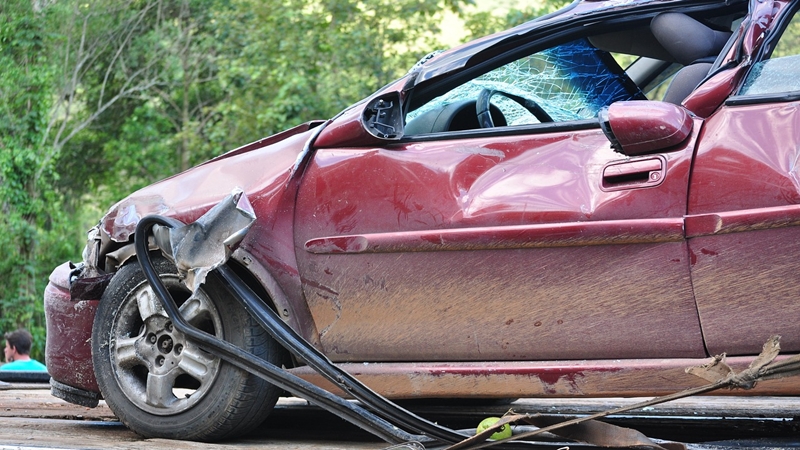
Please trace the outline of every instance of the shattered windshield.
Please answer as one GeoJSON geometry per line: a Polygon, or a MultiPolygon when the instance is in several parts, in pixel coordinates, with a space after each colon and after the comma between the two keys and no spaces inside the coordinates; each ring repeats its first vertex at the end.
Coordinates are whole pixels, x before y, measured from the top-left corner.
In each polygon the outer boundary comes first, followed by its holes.
{"type": "MultiPolygon", "coordinates": [[[[645,98],[608,53],[595,48],[585,39],[579,39],[540,52],[515,61],[484,74],[430,101],[407,115],[408,122],[430,111],[443,108],[448,105],[469,99],[475,100],[483,89],[488,89],[508,93],[536,103],[556,122],[594,118],[600,109],[616,101],[645,98]]],[[[517,102],[501,95],[495,95],[490,102],[503,113],[506,124],[511,126],[540,123],[540,119],[517,102]]]]}

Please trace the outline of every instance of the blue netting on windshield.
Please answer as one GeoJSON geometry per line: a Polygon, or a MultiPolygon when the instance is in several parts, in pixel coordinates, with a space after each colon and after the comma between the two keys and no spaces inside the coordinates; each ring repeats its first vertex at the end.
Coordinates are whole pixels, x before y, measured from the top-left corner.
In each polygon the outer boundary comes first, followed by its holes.
{"type": "MultiPolygon", "coordinates": [[[[601,108],[621,100],[644,99],[643,95],[608,53],[595,48],[585,39],[578,39],[520,59],[482,75],[436,99],[409,114],[408,120],[430,110],[464,99],[475,99],[483,88],[500,90],[536,101],[556,122],[594,118],[601,108]]],[[[504,108],[509,126],[536,122],[534,117],[517,108],[518,114],[509,114],[508,109],[504,108]]],[[[491,102],[498,104],[511,101],[497,95],[491,102]]]]}

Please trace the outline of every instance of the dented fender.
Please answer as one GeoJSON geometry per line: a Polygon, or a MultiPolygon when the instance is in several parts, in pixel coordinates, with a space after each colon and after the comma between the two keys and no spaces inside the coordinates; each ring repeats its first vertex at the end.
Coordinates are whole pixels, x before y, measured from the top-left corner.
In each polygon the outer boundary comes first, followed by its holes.
{"type": "Polygon", "coordinates": [[[57,267],[50,276],[44,295],[44,305],[46,316],[46,332],[45,361],[52,378],[66,385],[92,392],[99,392],[92,366],[82,362],[91,360],[91,336],[92,326],[99,299],[72,301],[69,289],[69,279],[74,267],[69,261],[57,267]]]}
{"type": "Polygon", "coordinates": [[[46,358],[53,380],[68,386],[91,392],[99,392],[91,365],[75,366],[75,361],[91,361],[91,331],[96,308],[108,283],[119,266],[133,256],[133,233],[140,219],[148,215],[159,214],[188,223],[195,221],[238,186],[247,193],[256,215],[269,218],[250,233],[231,258],[251,271],[253,277],[264,287],[285,320],[296,329],[314,332],[310,315],[300,299],[287,296],[285,292],[300,292],[300,282],[293,251],[291,214],[285,214],[294,207],[294,194],[296,187],[292,182],[304,158],[310,154],[310,143],[319,131],[320,122],[310,122],[238,148],[198,166],[137,191],[110,208],[97,227],[90,231],[81,264],[64,263],[53,271],[44,296],[47,336],[46,358]],[[256,261],[268,261],[264,267],[256,261]]]}

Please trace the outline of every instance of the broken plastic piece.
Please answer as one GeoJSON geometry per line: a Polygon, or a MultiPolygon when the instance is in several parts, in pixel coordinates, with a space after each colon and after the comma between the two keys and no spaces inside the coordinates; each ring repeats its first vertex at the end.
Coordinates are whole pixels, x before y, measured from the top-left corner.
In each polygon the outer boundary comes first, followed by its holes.
{"type": "Polygon", "coordinates": [[[225,263],[230,257],[236,245],[243,239],[256,217],[254,211],[245,194],[240,188],[235,188],[232,193],[194,222],[188,225],[172,228],[161,227],[155,231],[157,245],[173,259],[185,284],[192,292],[196,292],[204,281],[208,273],[225,263]],[[168,243],[163,241],[168,235],[168,243]]]}

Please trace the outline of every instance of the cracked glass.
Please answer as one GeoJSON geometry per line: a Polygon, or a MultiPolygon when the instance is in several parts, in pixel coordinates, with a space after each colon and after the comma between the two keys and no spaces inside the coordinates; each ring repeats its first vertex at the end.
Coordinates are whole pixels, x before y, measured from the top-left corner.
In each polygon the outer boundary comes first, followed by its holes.
{"type": "Polygon", "coordinates": [[[796,13],[781,36],[769,59],[755,63],[747,77],[739,95],[762,95],[777,94],[800,91],[800,19],[796,13]]]}
{"type": "MultiPolygon", "coordinates": [[[[645,98],[608,52],[602,51],[594,47],[585,39],[579,39],[519,59],[482,75],[436,98],[407,115],[408,122],[437,110],[446,111],[446,106],[461,102],[475,101],[485,88],[523,98],[527,103],[534,102],[555,122],[570,121],[595,118],[600,109],[618,101],[645,98]]],[[[507,126],[534,124],[545,121],[520,103],[502,95],[493,95],[490,103],[501,112],[507,126]]],[[[451,129],[469,129],[455,125],[451,129]]]]}

